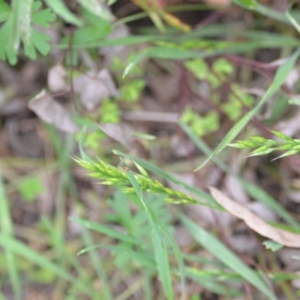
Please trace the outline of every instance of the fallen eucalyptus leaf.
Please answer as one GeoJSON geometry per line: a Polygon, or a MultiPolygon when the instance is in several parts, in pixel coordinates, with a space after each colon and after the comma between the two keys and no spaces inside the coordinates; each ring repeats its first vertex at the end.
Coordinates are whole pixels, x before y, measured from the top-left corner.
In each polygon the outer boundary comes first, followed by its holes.
{"type": "Polygon", "coordinates": [[[217,202],[231,214],[241,219],[252,229],[256,232],[263,236],[268,238],[282,245],[296,248],[300,248],[300,235],[293,233],[277,228],[273,227],[258,217],[253,213],[242,205],[234,201],[228,197],[224,195],[221,191],[213,187],[209,187],[210,192],[217,202]]]}

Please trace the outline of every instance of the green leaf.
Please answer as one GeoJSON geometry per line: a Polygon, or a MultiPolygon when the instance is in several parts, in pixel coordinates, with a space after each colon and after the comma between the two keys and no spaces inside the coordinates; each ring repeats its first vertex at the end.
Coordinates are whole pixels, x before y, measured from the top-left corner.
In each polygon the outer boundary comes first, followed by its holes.
{"type": "Polygon", "coordinates": [[[107,36],[111,31],[111,27],[109,23],[108,22],[99,20],[99,23],[96,25],[86,26],[75,31],[74,35],[73,36],[73,43],[77,45],[81,45],[83,46],[87,43],[92,42],[96,42],[101,40],[107,36]]]}
{"type": "Polygon", "coordinates": [[[49,27],[49,24],[55,20],[55,16],[50,9],[40,10],[41,6],[41,2],[39,1],[32,2],[32,0],[23,1],[14,9],[18,10],[13,12],[10,17],[2,26],[0,30],[0,44],[2,45],[0,48],[0,60],[8,60],[10,64],[14,65],[17,61],[18,48],[20,41],[20,35],[24,46],[24,51],[27,56],[32,59],[36,59],[36,50],[42,54],[45,55],[49,53],[51,49],[49,43],[50,37],[47,35],[36,30],[31,27],[31,22],[44,27],[49,27]],[[14,31],[14,35],[10,33],[14,31]]]}
{"type": "Polygon", "coordinates": [[[257,2],[254,0],[233,0],[234,3],[239,5],[245,8],[249,9],[253,9],[257,7],[257,2]]]}
{"type": "Polygon", "coordinates": [[[123,73],[122,78],[124,79],[135,67],[140,61],[146,57],[147,57],[148,53],[150,50],[151,49],[147,49],[138,54],[134,56],[133,57],[129,63],[126,67],[123,73]]]}
{"type": "Polygon", "coordinates": [[[196,78],[201,79],[207,79],[210,72],[208,67],[206,63],[203,59],[194,59],[185,62],[184,65],[187,69],[193,73],[196,78]]]}
{"type": "Polygon", "coordinates": [[[261,291],[264,295],[273,300],[277,300],[273,293],[269,290],[260,277],[250,268],[246,265],[230,250],[221,242],[216,238],[197,224],[192,221],[185,216],[181,215],[181,219],[188,230],[195,240],[201,244],[205,249],[211,253],[231,269],[241,276],[247,281],[253,285],[261,291]]]}
{"type": "Polygon", "coordinates": [[[39,1],[35,1],[32,8],[33,12],[32,19],[32,23],[39,25],[43,27],[48,28],[50,25],[50,23],[54,22],[56,18],[55,14],[49,8],[40,10],[42,3],[39,1]]]}
{"type": "MultiPolygon", "coordinates": [[[[1,230],[0,239],[2,235],[5,238],[13,239],[13,222],[10,210],[10,204],[6,194],[1,172],[0,174],[0,228],[1,230]]],[[[21,280],[19,271],[19,267],[15,255],[9,250],[4,248],[5,257],[7,266],[7,271],[8,275],[13,291],[14,296],[17,300],[21,299],[21,280]]]]}
{"type": "Polygon", "coordinates": [[[295,2],[296,1],[291,1],[289,6],[288,9],[285,14],[287,18],[294,27],[298,32],[299,34],[300,32],[300,26],[296,19],[291,15],[290,11],[289,11],[292,6],[295,2]]]}
{"type": "Polygon", "coordinates": [[[11,52],[17,53],[20,43],[20,25],[19,21],[21,16],[20,15],[19,7],[22,6],[21,0],[14,0],[13,2],[12,0],[11,8],[12,8],[8,23],[9,25],[8,45],[5,46],[8,47],[8,51],[13,51],[11,52]]]}
{"type": "MultiPolygon", "coordinates": [[[[269,207],[281,217],[289,226],[293,228],[300,229],[300,225],[293,217],[279,202],[258,186],[252,183],[241,178],[240,174],[236,174],[229,168],[217,157],[212,157],[213,161],[223,170],[228,174],[235,176],[239,181],[243,187],[252,198],[257,201],[265,204],[269,207]]],[[[193,132],[189,127],[182,123],[180,125],[183,130],[201,151],[208,157],[212,152],[212,151],[202,140],[195,136],[193,132]]]]}
{"type": "Polygon", "coordinates": [[[111,21],[114,19],[111,13],[97,0],[77,0],[78,4],[79,3],[86,9],[91,13],[106,20],[111,21]]]}
{"type": "Polygon", "coordinates": [[[228,61],[226,59],[220,58],[221,59],[217,59],[213,64],[213,67],[214,71],[220,75],[223,74],[223,75],[227,75],[232,74],[234,69],[233,68],[232,64],[228,61]]]}
{"type": "Polygon", "coordinates": [[[119,240],[125,242],[133,244],[139,244],[139,241],[130,236],[125,234],[110,227],[97,223],[87,220],[76,218],[70,218],[71,221],[74,221],[79,224],[85,227],[86,228],[102,233],[108,236],[119,240]]]}
{"type": "Polygon", "coordinates": [[[35,200],[37,195],[41,194],[44,190],[45,188],[43,183],[42,182],[40,177],[36,176],[29,176],[31,177],[26,177],[19,183],[18,187],[22,197],[23,197],[25,201],[30,201],[28,202],[35,200]]]}
{"type": "Polygon", "coordinates": [[[50,8],[59,16],[65,21],[72,24],[80,27],[81,25],[82,27],[82,21],[75,15],[70,11],[62,0],[45,0],[45,1],[50,8]]]}
{"type": "Polygon", "coordinates": [[[298,98],[292,98],[288,100],[288,103],[292,105],[300,105],[300,99],[298,98]]]}
{"type": "Polygon", "coordinates": [[[9,6],[4,0],[0,0],[0,22],[6,21],[9,17],[11,11],[9,6]]]}
{"type": "Polygon", "coordinates": [[[28,46],[29,45],[24,45],[24,51],[27,56],[32,59],[36,59],[37,56],[36,51],[37,49],[41,54],[46,55],[50,52],[51,48],[49,44],[50,37],[47,35],[38,31],[34,30],[32,32],[32,45],[28,46]]]}
{"type": "Polygon", "coordinates": [[[168,254],[165,241],[160,232],[159,227],[155,220],[154,213],[144,200],[142,195],[142,191],[132,172],[126,171],[127,175],[137,195],[136,199],[137,203],[141,209],[143,209],[146,214],[148,218],[149,223],[151,227],[151,235],[154,252],[155,256],[156,266],[158,271],[159,277],[161,282],[166,296],[168,300],[174,299],[173,293],[171,276],[169,263],[168,254]]]}
{"type": "Polygon", "coordinates": [[[283,245],[280,244],[270,240],[266,240],[268,241],[264,241],[262,244],[266,247],[266,249],[272,250],[270,251],[275,252],[283,248],[283,245]]]}
{"type": "Polygon", "coordinates": [[[43,268],[68,281],[73,282],[74,280],[70,275],[70,274],[62,269],[61,266],[57,265],[49,260],[44,256],[34,251],[24,244],[17,240],[13,238],[5,236],[2,234],[0,234],[0,245],[9,252],[23,257],[29,261],[38,265],[43,268]]]}
{"type": "Polygon", "coordinates": [[[219,145],[204,162],[204,163],[199,166],[196,171],[200,169],[207,164],[208,161],[212,159],[215,155],[222,151],[241,131],[255,115],[269,98],[274,95],[284,82],[290,72],[296,61],[300,53],[300,49],[299,47],[290,58],[288,58],[284,64],[280,66],[280,67],[276,73],[275,77],[272,83],[268,89],[265,94],[255,107],[250,111],[239,121],[229,131],[219,145]]]}
{"type": "Polygon", "coordinates": [[[19,24],[20,34],[24,45],[30,45],[31,41],[31,18],[32,6],[33,0],[21,0],[19,4],[19,19],[20,17],[19,24]]]}
{"type": "Polygon", "coordinates": [[[8,61],[11,65],[15,65],[17,61],[16,51],[12,51],[9,46],[10,36],[9,38],[10,32],[10,24],[11,20],[9,18],[2,26],[0,29],[0,46],[1,44],[0,51],[0,60],[4,60],[2,61],[8,60],[8,61]]]}

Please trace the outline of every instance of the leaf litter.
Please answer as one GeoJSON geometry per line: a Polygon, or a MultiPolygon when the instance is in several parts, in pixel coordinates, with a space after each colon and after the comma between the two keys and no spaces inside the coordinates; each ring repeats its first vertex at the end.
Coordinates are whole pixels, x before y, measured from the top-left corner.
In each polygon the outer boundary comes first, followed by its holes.
{"type": "Polygon", "coordinates": [[[261,235],[287,247],[300,248],[300,235],[274,227],[269,224],[257,216],[252,212],[248,209],[242,205],[234,201],[225,195],[219,190],[215,188],[210,186],[209,189],[212,195],[219,204],[223,207],[231,214],[238,218],[243,220],[250,228],[261,235]]]}

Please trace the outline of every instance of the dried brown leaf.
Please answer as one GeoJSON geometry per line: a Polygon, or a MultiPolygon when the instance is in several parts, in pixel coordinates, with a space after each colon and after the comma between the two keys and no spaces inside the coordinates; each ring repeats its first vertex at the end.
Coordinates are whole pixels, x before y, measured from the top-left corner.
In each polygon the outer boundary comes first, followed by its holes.
{"type": "Polygon", "coordinates": [[[100,124],[99,126],[102,131],[107,135],[121,144],[125,147],[130,150],[133,146],[135,139],[132,135],[132,131],[129,125],[121,124],[108,123],[106,124],[100,124]]]}
{"type": "Polygon", "coordinates": [[[50,69],[48,73],[48,86],[51,92],[58,92],[66,90],[68,87],[68,86],[66,82],[66,76],[67,74],[65,69],[60,63],[58,64],[57,64],[51,68],[50,69]]]}
{"type": "Polygon", "coordinates": [[[86,74],[82,75],[78,77],[74,80],[74,88],[75,92],[79,94],[81,99],[82,104],[90,111],[96,108],[104,99],[112,96],[115,97],[119,94],[112,77],[110,73],[107,69],[103,69],[96,74],[91,71],[86,74]]]}
{"type": "Polygon", "coordinates": [[[49,124],[51,124],[62,131],[70,133],[76,133],[79,129],[73,121],[69,112],[65,108],[55,101],[53,100],[52,96],[43,89],[42,91],[31,100],[29,101],[28,105],[29,109],[35,112],[40,119],[49,124]]]}
{"type": "Polygon", "coordinates": [[[221,7],[226,7],[230,5],[231,3],[231,1],[229,0],[205,0],[206,3],[213,6],[223,8],[221,7]]]}
{"type": "Polygon", "coordinates": [[[285,246],[291,247],[300,248],[300,235],[293,233],[277,228],[273,227],[258,217],[253,213],[242,205],[234,201],[228,197],[224,195],[221,191],[213,187],[209,187],[210,192],[217,202],[223,207],[231,214],[241,219],[252,229],[259,234],[272,240],[285,246]]]}

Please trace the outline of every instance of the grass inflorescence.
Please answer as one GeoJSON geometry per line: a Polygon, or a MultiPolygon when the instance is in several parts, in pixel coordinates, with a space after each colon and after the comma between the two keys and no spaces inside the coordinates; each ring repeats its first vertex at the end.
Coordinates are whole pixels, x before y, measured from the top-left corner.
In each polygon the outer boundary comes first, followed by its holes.
{"type": "MultiPolygon", "coordinates": [[[[86,161],[82,159],[75,159],[78,164],[91,172],[89,176],[96,178],[100,180],[102,184],[112,186],[119,188],[126,194],[130,194],[134,193],[133,187],[130,187],[130,182],[126,173],[126,172],[107,163],[100,159],[96,161],[86,161]]],[[[148,176],[136,173],[133,174],[140,187],[143,192],[149,192],[167,195],[166,201],[176,204],[195,204],[200,203],[192,197],[182,192],[166,187],[160,182],[148,176]]]]}

